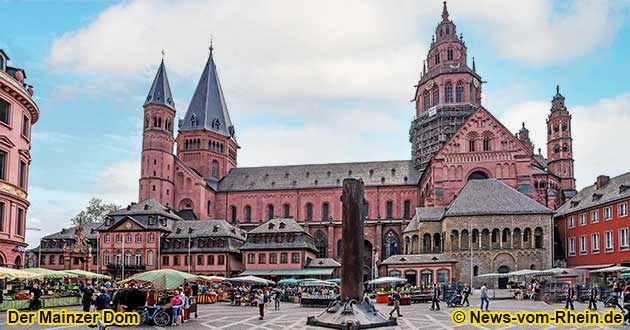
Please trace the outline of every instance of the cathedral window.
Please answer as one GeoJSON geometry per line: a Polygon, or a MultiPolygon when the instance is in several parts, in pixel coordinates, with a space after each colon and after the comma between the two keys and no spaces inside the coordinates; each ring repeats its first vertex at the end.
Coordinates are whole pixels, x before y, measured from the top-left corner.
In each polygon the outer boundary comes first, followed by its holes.
{"type": "Polygon", "coordinates": [[[428,90],[423,93],[423,107],[426,112],[430,107],[430,98],[428,90]]]}
{"type": "Polygon", "coordinates": [[[392,219],[393,217],[393,200],[392,202],[391,200],[386,202],[386,218],[388,219],[392,219]]]}
{"type": "Polygon", "coordinates": [[[554,149],[553,147],[554,153],[559,153],[560,151],[560,146],[558,145],[554,145],[554,149]]]}
{"type": "Polygon", "coordinates": [[[322,220],[324,220],[324,221],[329,219],[329,204],[328,202],[324,202],[322,205],[322,220]]]}
{"type": "Polygon", "coordinates": [[[362,211],[363,217],[364,219],[368,219],[369,215],[369,203],[366,201],[364,201],[363,209],[362,211]]]}
{"type": "Polygon", "coordinates": [[[405,202],[404,200],[403,217],[405,219],[409,219],[410,217],[411,206],[411,202],[410,200],[406,200],[405,202]]]}
{"type": "Polygon", "coordinates": [[[215,130],[219,130],[220,128],[220,122],[218,118],[215,118],[213,121],[212,126],[215,130]]]}
{"type": "Polygon", "coordinates": [[[192,127],[197,126],[197,122],[198,123],[195,113],[194,115],[193,113],[190,119],[190,123],[192,127]]]}
{"type": "Polygon", "coordinates": [[[568,145],[566,144],[564,144],[562,148],[563,153],[564,152],[567,152],[568,150],[568,145]]]}
{"type": "Polygon", "coordinates": [[[483,150],[485,151],[489,151],[490,149],[490,140],[488,136],[485,136],[483,139],[483,150]]]}
{"type": "Polygon", "coordinates": [[[284,204],[283,207],[284,218],[289,218],[290,216],[290,204],[286,203],[288,204],[284,204]]]}
{"type": "Polygon", "coordinates": [[[213,159],[212,164],[211,174],[213,178],[218,178],[219,176],[219,165],[218,161],[214,160],[213,159]]]}
{"type": "Polygon", "coordinates": [[[383,245],[383,260],[393,255],[399,254],[398,253],[398,251],[399,241],[397,233],[393,230],[390,230],[386,233],[383,245]]]}
{"type": "Polygon", "coordinates": [[[562,127],[561,125],[562,129],[562,131],[567,131],[567,124],[566,123],[562,123],[562,127]]]}
{"type": "Polygon", "coordinates": [[[210,215],[211,213],[211,202],[209,199],[207,202],[207,214],[210,215]]]}
{"type": "Polygon", "coordinates": [[[160,118],[162,117],[158,118],[158,123],[157,127],[161,128],[162,126],[162,118],[160,118]]]}
{"type": "Polygon", "coordinates": [[[245,209],[245,222],[250,223],[252,218],[251,207],[252,206],[246,205],[244,211],[245,209]]]}
{"type": "Polygon", "coordinates": [[[447,35],[450,34],[450,29],[447,25],[446,29],[446,33],[447,35]]]}
{"type": "MultiPolygon", "coordinates": [[[[453,51],[452,49],[448,49],[447,52],[447,60],[453,60],[453,51]]],[[[447,30],[447,35],[448,33],[448,28],[447,30]]]]}
{"type": "Polygon", "coordinates": [[[237,211],[236,206],[232,205],[231,207],[230,205],[230,220],[232,224],[235,224],[237,221],[237,211]]]}
{"type": "Polygon", "coordinates": [[[469,151],[471,152],[475,152],[475,138],[473,137],[472,136],[469,140],[469,151]]]}
{"type": "Polygon", "coordinates": [[[274,205],[272,204],[268,204],[267,207],[267,216],[269,220],[273,219],[274,217],[274,205]]]}
{"type": "Polygon", "coordinates": [[[313,206],[311,203],[307,203],[306,206],[306,213],[305,220],[307,221],[311,221],[313,218],[313,206]]]}
{"type": "Polygon", "coordinates": [[[435,86],[432,91],[433,96],[432,94],[433,101],[432,105],[434,106],[438,104],[439,102],[439,88],[436,86],[435,86]]]}
{"type": "Polygon", "coordinates": [[[457,83],[456,88],[456,102],[463,102],[464,94],[464,87],[462,82],[461,81],[457,83]]]}
{"type": "Polygon", "coordinates": [[[314,237],[315,241],[315,245],[318,251],[317,256],[319,258],[326,258],[327,256],[327,237],[326,235],[323,231],[319,230],[315,233],[314,237]]]}
{"type": "Polygon", "coordinates": [[[453,90],[452,83],[448,82],[445,86],[445,103],[452,103],[453,101],[452,94],[453,90]]]}
{"type": "Polygon", "coordinates": [[[440,56],[439,52],[436,52],[434,56],[435,62],[436,65],[440,63],[440,56]]]}

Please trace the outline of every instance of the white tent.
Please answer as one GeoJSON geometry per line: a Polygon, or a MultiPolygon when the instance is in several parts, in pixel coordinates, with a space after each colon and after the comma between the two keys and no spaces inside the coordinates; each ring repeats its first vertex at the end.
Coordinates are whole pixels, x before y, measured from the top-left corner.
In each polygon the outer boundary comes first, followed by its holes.
{"type": "Polygon", "coordinates": [[[591,270],[590,273],[598,273],[617,272],[621,272],[630,271],[630,267],[620,266],[613,266],[609,267],[600,269],[591,270]]]}
{"type": "Polygon", "coordinates": [[[245,283],[261,285],[271,285],[276,283],[273,281],[258,277],[254,276],[240,276],[242,277],[228,278],[227,277],[226,281],[236,283],[245,283]]]}
{"type": "Polygon", "coordinates": [[[387,284],[391,284],[406,283],[407,279],[399,277],[382,277],[371,280],[366,283],[372,285],[387,284]]]}

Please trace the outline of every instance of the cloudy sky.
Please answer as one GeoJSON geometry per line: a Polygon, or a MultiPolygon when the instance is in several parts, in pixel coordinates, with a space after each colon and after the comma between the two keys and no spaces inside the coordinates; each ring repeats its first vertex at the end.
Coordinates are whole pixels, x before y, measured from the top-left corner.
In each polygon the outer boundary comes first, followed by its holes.
{"type": "MultiPolygon", "coordinates": [[[[70,225],[69,219],[87,204],[92,196],[123,205],[137,199],[143,102],[164,50],[165,61],[179,116],[183,116],[207,57],[211,35],[214,41],[215,57],[241,148],[239,152],[239,166],[402,159],[410,159],[408,131],[414,109],[411,98],[433,32],[441,14],[442,1],[227,1],[176,1],[67,2],[62,6],[53,2],[11,2],[2,4],[0,46],[12,59],[11,65],[25,68],[42,113],[39,122],[34,126],[29,197],[28,227],[41,228],[42,232],[28,231],[28,242],[35,246],[41,236],[70,225]]],[[[467,45],[470,58],[476,57],[477,70],[485,80],[482,104],[515,132],[524,120],[537,146],[545,149],[545,119],[558,83],[573,117],[575,168],[579,187],[591,184],[597,174],[617,175],[630,170],[627,130],[630,125],[630,96],[628,47],[630,1],[449,1],[449,11],[467,45]]]]}

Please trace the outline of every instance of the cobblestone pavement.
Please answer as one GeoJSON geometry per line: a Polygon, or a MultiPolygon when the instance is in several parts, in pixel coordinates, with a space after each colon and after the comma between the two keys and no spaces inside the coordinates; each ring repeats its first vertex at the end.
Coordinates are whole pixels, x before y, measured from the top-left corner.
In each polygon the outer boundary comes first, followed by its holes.
{"type": "MultiPolygon", "coordinates": [[[[172,329],[205,330],[257,330],[282,330],[297,329],[312,330],[321,328],[306,326],[306,317],[322,312],[322,309],[314,308],[302,308],[295,304],[284,303],[279,311],[274,311],[272,306],[266,308],[266,315],[264,320],[259,320],[257,307],[237,307],[222,303],[210,305],[199,305],[198,318],[192,318],[189,322],[177,327],[167,327],[172,329]]],[[[468,325],[456,326],[450,321],[450,312],[455,309],[443,306],[441,311],[434,312],[429,310],[429,304],[416,304],[409,306],[400,306],[403,317],[398,319],[399,325],[395,327],[379,328],[392,330],[423,329],[431,330],[444,329],[521,329],[525,328],[546,330],[559,328],[566,329],[630,329],[630,326],[609,327],[597,326],[580,327],[576,326],[564,326],[524,327],[517,324],[506,326],[472,326],[468,325]]],[[[560,304],[549,306],[541,302],[506,300],[495,300],[490,303],[490,311],[546,311],[551,312],[555,308],[563,308],[560,304]]],[[[22,330],[31,329],[59,330],[64,329],[80,329],[81,327],[64,326],[50,327],[35,326],[31,327],[10,327],[5,323],[6,313],[0,313],[0,329],[22,330]]],[[[377,309],[385,314],[389,313],[390,307],[382,304],[376,304],[377,309]]],[[[152,330],[163,330],[164,328],[153,326],[142,326],[141,329],[152,330]]],[[[586,304],[576,303],[576,310],[582,310],[586,309],[586,304]]],[[[478,299],[471,301],[474,307],[478,306],[478,299]]],[[[78,310],[78,308],[68,308],[68,310],[78,310]]],[[[603,310],[600,302],[600,312],[603,310]]],[[[124,329],[114,327],[112,329],[124,329]]]]}

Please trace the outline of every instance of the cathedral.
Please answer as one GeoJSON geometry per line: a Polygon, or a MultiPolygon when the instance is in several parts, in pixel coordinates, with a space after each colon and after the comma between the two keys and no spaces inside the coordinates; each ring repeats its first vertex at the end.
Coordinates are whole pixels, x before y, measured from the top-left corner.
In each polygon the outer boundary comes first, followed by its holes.
{"type": "MultiPolygon", "coordinates": [[[[227,233],[241,246],[248,231],[265,232],[257,228],[274,219],[288,219],[282,225],[298,224],[302,229],[293,231],[309,240],[308,256],[333,263],[341,257],[341,208],[342,180],[348,177],[361,178],[365,184],[365,201],[363,213],[365,218],[364,278],[387,274],[405,276],[413,283],[452,280],[477,273],[548,267],[553,263],[553,211],[575,194],[572,151],[571,118],[559,89],[555,91],[547,120],[547,158],[535,149],[524,123],[518,132],[513,133],[482,105],[483,80],[473,60],[469,62],[466,44],[444,6],[415,90],[415,115],[410,127],[411,159],[364,162],[254,167],[238,167],[239,144],[236,125],[232,122],[221,85],[212,47],[189,105],[179,121],[164,62],[160,64],[143,106],[144,114],[139,200],[109,219],[99,230],[101,237],[117,227],[117,220],[126,223],[126,231],[146,231],[149,226],[160,226],[160,214],[165,218],[163,230],[184,220],[182,237],[191,240],[202,228],[188,223],[219,219],[219,231],[227,233]],[[153,223],[134,220],[134,210],[139,214],[156,213],[153,223]],[[473,257],[476,264],[488,265],[480,270],[471,268],[473,257]],[[481,225],[468,228],[476,220],[481,225]]],[[[244,265],[234,258],[234,248],[230,257],[238,267],[215,274],[233,275],[266,258],[251,256],[244,265]]],[[[152,248],[174,253],[187,253],[172,246],[156,243],[152,248]]],[[[148,261],[147,252],[139,248],[135,253],[148,261]]],[[[102,237],[97,248],[100,254],[106,239],[102,237]]],[[[187,266],[195,266],[188,250],[187,266]]],[[[159,267],[159,256],[152,266],[159,267]]],[[[117,247],[107,238],[112,249],[117,247]]]]}

